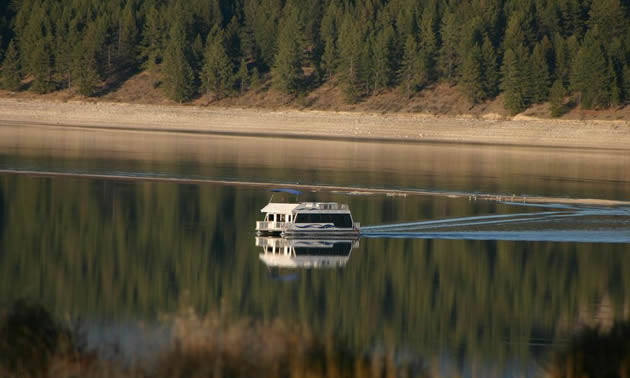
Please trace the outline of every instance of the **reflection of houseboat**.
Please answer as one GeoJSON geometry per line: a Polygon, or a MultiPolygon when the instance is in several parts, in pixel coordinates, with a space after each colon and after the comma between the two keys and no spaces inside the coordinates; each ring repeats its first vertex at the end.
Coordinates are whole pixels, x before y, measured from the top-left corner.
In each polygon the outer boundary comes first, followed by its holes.
{"type": "Polygon", "coordinates": [[[303,202],[301,203],[270,203],[260,210],[266,215],[263,221],[256,222],[256,230],[258,235],[277,235],[285,237],[305,238],[316,237],[356,237],[359,233],[359,223],[353,221],[348,205],[329,202],[303,202]]]}
{"type": "Polygon", "coordinates": [[[289,239],[274,237],[256,237],[256,246],[263,248],[263,253],[259,254],[259,258],[269,267],[288,268],[326,268],[341,267],[345,265],[349,259],[352,248],[358,247],[358,240],[338,240],[326,239],[322,240],[308,239],[289,239]]]}

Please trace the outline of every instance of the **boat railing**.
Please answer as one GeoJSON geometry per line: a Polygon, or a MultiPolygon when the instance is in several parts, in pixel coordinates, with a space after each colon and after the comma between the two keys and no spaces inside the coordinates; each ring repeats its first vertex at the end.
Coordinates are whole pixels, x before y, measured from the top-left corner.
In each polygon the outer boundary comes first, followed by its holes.
{"type": "Polygon", "coordinates": [[[256,224],[256,230],[278,230],[280,231],[286,228],[286,222],[266,221],[257,221],[256,224]]]}

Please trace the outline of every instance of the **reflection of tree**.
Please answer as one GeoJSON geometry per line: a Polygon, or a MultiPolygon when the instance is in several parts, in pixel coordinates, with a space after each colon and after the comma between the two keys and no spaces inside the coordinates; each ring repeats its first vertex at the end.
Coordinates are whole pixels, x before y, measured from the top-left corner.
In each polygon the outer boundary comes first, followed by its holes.
{"type": "Polygon", "coordinates": [[[630,377],[630,323],[618,323],[608,330],[602,330],[596,327],[587,328],[582,330],[572,339],[567,347],[555,353],[546,367],[546,375],[550,378],[564,378],[617,377],[630,377]]]}
{"type": "MultiPolygon", "coordinates": [[[[577,320],[580,309],[608,294],[615,310],[627,303],[630,278],[620,273],[630,264],[625,245],[376,239],[364,241],[343,270],[304,272],[296,282],[284,283],[271,279],[265,266],[258,261],[258,251],[251,242],[258,209],[267,202],[267,193],[245,188],[145,183],[121,183],[67,179],[48,179],[6,176],[0,178],[0,226],[0,297],[8,301],[24,296],[37,299],[59,312],[81,313],[93,317],[154,317],[159,313],[173,311],[183,290],[189,290],[191,304],[201,313],[218,310],[265,319],[281,318],[307,324],[315,331],[337,335],[352,347],[361,348],[385,339],[433,352],[436,344],[472,355],[529,355],[527,343],[505,343],[506,339],[522,341],[539,334],[550,335],[577,320]]],[[[482,210],[491,203],[415,198],[400,201],[387,197],[349,198],[354,217],[365,224],[393,220],[397,215],[413,220],[443,216],[446,207],[458,206],[464,214],[482,210]]],[[[324,200],[331,194],[317,194],[324,200]]]]}

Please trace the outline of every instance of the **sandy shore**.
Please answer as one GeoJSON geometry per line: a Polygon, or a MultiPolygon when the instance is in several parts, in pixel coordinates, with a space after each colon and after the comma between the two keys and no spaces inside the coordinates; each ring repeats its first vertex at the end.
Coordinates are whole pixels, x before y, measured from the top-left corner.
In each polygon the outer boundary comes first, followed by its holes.
{"type": "Polygon", "coordinates": [[[38,100],[21,100],[0,98],[0,125],[45,125],[57,127],[72,127],[144,131],[154,131],[259,136],[282,136],[286,137],[418,142],[434,142],[588,148],[619,149],[630,149],[630,124],[625,121],[587,121],[543,120],[518,117],[509,120],[495,119],[449,118],[415,114],[382,114],[310,111],[279,111],[227,108],[127,104],[100,102],[58,102],[38,100]]]}

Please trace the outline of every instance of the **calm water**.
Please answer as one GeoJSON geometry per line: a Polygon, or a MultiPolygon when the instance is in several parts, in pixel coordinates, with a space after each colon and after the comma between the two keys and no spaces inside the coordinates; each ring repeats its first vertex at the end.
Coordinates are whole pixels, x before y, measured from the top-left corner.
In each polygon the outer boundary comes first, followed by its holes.
{"type": "Polygon", "coordinates": [[[341,343],[365,352],[387,346],[425,360],[435,372],[447,374],[512,376],[536,374],[551,351],[564,344],[580,326],[626,320],[630,317],[630,247],[630,207],[623,205],[612,208],[589,204],[574,206],[551,204],[542,207],[474,199],[475,193],[625,200],[630,200],[630,155],[624,152],[418,144],[381,144],[295,140],[85,132],[54,133],[43,128],[0,128],[0,233],[0,297],[3,305],[21,297],[37,300],[59,314],[85,319],[93,342],[133,336],[138,324],[159,324],[160,315],[175,313],[184,300],[200,313],[223,312],[237,318],[278,319],[307,326],[317,334],[336,335],[341,343]],[[282,269],[265,264],[262,247],[257,247],[253,227],[270,196],[265,183],[294,183],[323,186],[306,192],[299,199],[349,203],[355,220],[374,226],[349,253],[338,257],[328,269],[282,269]],[[358,187],[470,193],[471,198],[428,195],[359,194],[358,187]],[[7,171],[103,175],[99,178],[16,174],[7,171]],[[195,183],[143,181],[147,178],[196,179],[195,183]],[[227,180],[262,184],[258,186],[210,183],[202,180],[227,180]],[[324,186],[351,186],[352,190],[331,190],[324,186]]]}

